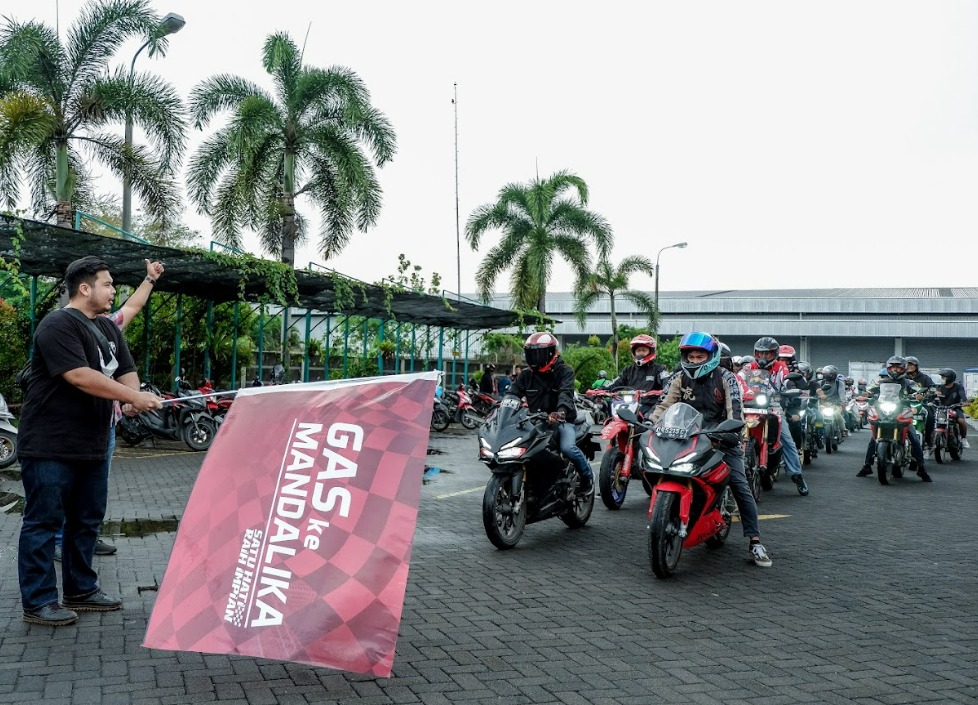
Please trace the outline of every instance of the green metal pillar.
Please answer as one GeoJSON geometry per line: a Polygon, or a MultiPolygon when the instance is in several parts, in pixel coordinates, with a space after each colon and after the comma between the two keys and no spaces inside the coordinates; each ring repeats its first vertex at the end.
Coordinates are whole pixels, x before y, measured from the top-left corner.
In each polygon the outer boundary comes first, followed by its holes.
{"type": "Polygon", "coordinates": [[[176,318],[175,325],[174,360],[174,391],[178,391],[179,387],[177,381],[177,377],[181,376],[181,346],[182,342],[181,338],[182,330],[182,294],[177,294],[176,318]]]}
{"type": "Polygon", "coordinates": [[[210,379],[212,374],[211,357],[211,343],[214,339],[213,335],[214,321],[214,309],[213,302],[209,301],[207,305],[206,324],[207,328],[205,340],[209,343],[205,346],[204,355],[204,377],[210,379]]]}
{"type": "Polygon", "coordinates": [[[326,334],[324,338],[325,347],[324,366],[324,380],[328,381],[331,377],[330,359],[331,353],[331,336],[332,332],[331,327],[331,315],[327,313],[326,320],[326,334]]]}
{"type": "Polygon", "coordinates": [[[343,364],[343,379],[347,378],[349,369],[348,364],[349,338],[350,332],[350,319],[349,315],[346,315],[344,326],[344,341],[343,364]]]}
{"type": "Polygon", "coordinates": [[[370,319],[366,318],[365,317],[363,325],[363,333],[362,358],[366,361],[368,349],[368,342],[367,342],[369,322],[370,319]]]}
{"type": "Polygon", "coordinates": [[[237,345],[239,334],[239,302],[236,302],[234,308],[233,332],[232,355],[231,368],[232,366],[231,381],[231,389],[237,389],[237,345]]]}
{"type": "Polygon", "coordinates": [[[305,317],[305,346],[303,381],[308,383],[310,380],[310,364],[309,347],[311,336],[311,320],[312,310],[308,308],[305,317]]]}
{"type": "MultiPolygon", "coordinates": [[[[444,331],[444,327],[439,327],[438,359],[438,370],[444,370],[443,363],[444,331]]],[[[452,387],[454,390],[454,376],[452,379],[452,387]]]]}
{"type": "Polygon", "coordinates": [[[464,377],[467,381],[469,378],[469,357],[470,335],[471,331],[466,330],[465,343],[464,377]]]}
{"type": "Polygon", "coordinates": [[[284,381],[291,381],[291,362],[289,352],[288,344],[290,324],[290,307],[284,306],[282,313],[283,317],[281,342],[280,361],[285,370],[284,375],[284,381]]]}
{"type": "Polygon", "coordinates": [[[34,336],[37,325],[37,314],[36,310],[37,296],[37,275],[31,277],[30,294],[30,309],[29,313],[30,325],[30,330],[29,357],[32,358],[33,354],[33,346],[34,336]]]}
{"type": "Polygon", "coordinates": [[[410,366],[410,371],[413,372],[415,371],[415,364],[416,342],[416,324],[412,323],[411,326],[411,343],[410,366]]]}
{"type": "Polygon", "coordinates": [[[400,346],[401,342],[401,322],[398,321],[395,328],[395,356],[394,360],[396,373],[400,373],[401,369],[401,350],[400,346]]]}
{"type": "Polygon", "coordinates": [[[257,379],[263,380],[264,334],[265,312],[265,305],[261,304],[260,311],[258,345],[258,355],[257,362],[258,366],[256,374],[257,379]]]}
{"type": "Polygon", "coordinates": [[[383,352],[381,344],[385,338],[385,323],[381,318],[377,337],[378,345],[377,360],[378,370],[378,374],[382,376],[384,373],[384,363],[383,352]]]}
{"type": "Polygon", "coordinates": [[[144,380],[149,380],[150,375],[151,355],[150,349],[151,335],[151,318],[152,306],[148,301],[143,313],[144,319],[143,341],[144,347],[144,380]]]}

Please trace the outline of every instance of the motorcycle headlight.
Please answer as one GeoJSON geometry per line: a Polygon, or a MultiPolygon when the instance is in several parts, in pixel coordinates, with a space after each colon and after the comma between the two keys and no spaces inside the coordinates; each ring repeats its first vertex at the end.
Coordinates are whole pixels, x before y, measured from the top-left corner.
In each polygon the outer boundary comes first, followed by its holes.
{"type": "Polygon", "coordinates": [[[879,405],[881,410],[887,413],[891,413],[895,411],[897,407],[896,403],[890,402],[884,402],[879,405]]]}
{"type": "Polygon", "coordinates": [[[759,406],[763,406],[767,405],[768,401],[768,396],[764,394],[760,394],[755,397],[755,403],[759,406]]]}
{"type": "Polygon", "coordinates": [[[527,449],[523,447],[510,447],[499,451],[497,455],[500,459],[511,459],[520,457],[525,453],[527,449]]]}
{"type": "MultiPolygon", "coordinates": [[[[524,442],[525,439],[521,438],[517,438],[505,444],[500,449],[503,450],[512,448],[520,443],[524,442]]],[[[524,451],[525,453],[525,448],[524,451]]]]}
{"type": "Polygon", "coordinates": [[[690,463],[683,463],[669,467],[669,473],[682,474],[692,474],[696,470],[696,466],[690,463]]]}

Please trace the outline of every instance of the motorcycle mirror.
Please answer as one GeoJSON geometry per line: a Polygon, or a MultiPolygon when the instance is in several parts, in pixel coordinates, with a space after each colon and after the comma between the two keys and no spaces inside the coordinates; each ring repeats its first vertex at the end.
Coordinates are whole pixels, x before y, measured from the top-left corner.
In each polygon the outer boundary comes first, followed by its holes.
{"type": "Polygon", "coordinates": [[[728,433],[739,432],[744,426],[744,422],[731,419],[727,419],[720,423],[716,428],[712,429],[710,433],[728,433]]]}

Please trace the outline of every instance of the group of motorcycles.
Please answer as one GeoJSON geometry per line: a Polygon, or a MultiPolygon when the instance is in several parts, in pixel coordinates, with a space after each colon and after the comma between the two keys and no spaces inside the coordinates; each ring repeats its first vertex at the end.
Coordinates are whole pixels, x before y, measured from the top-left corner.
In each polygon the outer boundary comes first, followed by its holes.
{"type": "Polygon", "coordinates": [[[495,397],[461,385],[455,390],[444,389],[440,384],[436,389],[436,394],[433,400],[433,410],[430,426],[432,430],[445,431],[453,421],[468,429],[474,429],[485,423],[487,419],[499,405],[499,399],[495,397]]]}
{"type": "MultiPolygon", "coordinates": [[[[808,466],[821,450],[833,454],[849,434],[868,425],[877,440],[880,483],[888,476],[900,477],[911,456],[906,432],[915,419],[923,426],[926,411],[909,409],[893,397],[901,385],[881,383],[879,398],[870,404],[868,398],[857,394],[838,405],[799,389],[775,393],[769,371],[753,369],[745,378],[743,421],[726,421],[711,429],[703,428],[703,416],[685,402],[672,405],[654,427],[641,418],[638,409],[653,406],[659,393],[627,389],[594,390],[578,397],[577,445],[591,461],[600,447],[588,427],[593,423],[602,424],[599,436],[605,451],[597,478],[600,499],[610,511],[621,508],[630,482],[637,479],[650,499],[648,514],[648,560],[653,573],[661,579],[674,575],[683,549],[704,543],[714,548],[724,544],[737,508],[729,483],[730,471],[723,458],[723,449],[741,445],[748,479],[755,500],[778,479],[784,460],[780,437],[783,418],[791,418],[801,461],[808,466]]],[[[592,512],[595,493],[582,493],[575,466],[562,456],[546,413],[530,413],[519,400],[507,396],[479,430],[479,456],[492,472],[483,497],[483,523],[488,538],[499,550],[516,547],[527,525],[556,516],[572,529],[585,525],[592,512]]],[[[934,412],[934,455],[936,462],[960,458],[961,444],[954,410],[936,405],[932,397],[917,404],[934,412]]]]}
{"type": "Polygon", "coordinates": [[[149,391],[164,399],[164,407],[130,417],[125,415],[117,424],[117,434],[127,445],[135,446],[149,439],[158,439],[182,441],[193,451],[207,451],[233,402],[234,392],[219,393],[214,390],[210,380],[203,379],[196,390],[185,380],[178,378],[178,389],[176,393],[168,393],[147,382],[141,382],[141,391],[149,391]]]}

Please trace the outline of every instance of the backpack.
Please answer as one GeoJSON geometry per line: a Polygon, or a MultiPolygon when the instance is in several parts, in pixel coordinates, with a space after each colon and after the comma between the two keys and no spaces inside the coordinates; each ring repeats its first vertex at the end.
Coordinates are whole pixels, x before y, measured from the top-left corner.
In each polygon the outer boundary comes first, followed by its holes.
{"type": "Polygon", "coordinates": [[[25,365],[15,376],[15,384],[20,388],[23,393],[26,393],[30,383],[33,373],[32,359],[29,358],[25,365]]]}

